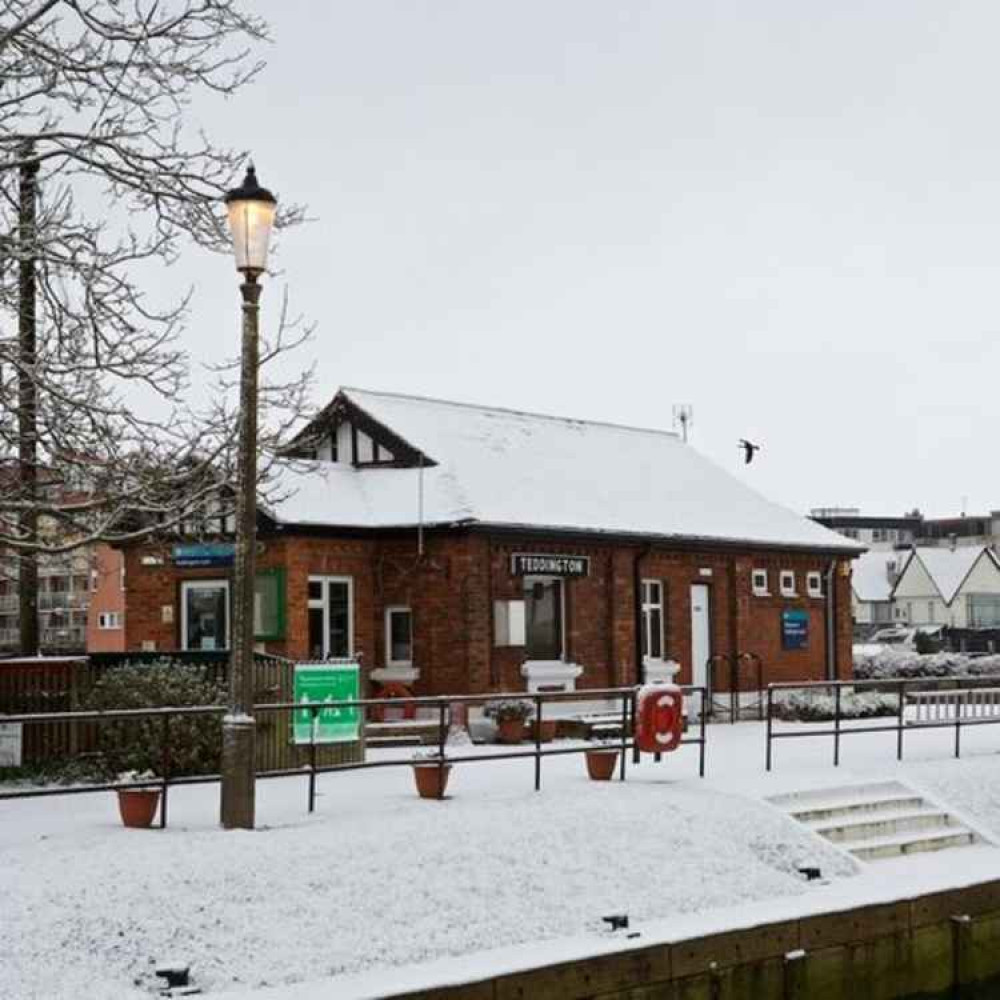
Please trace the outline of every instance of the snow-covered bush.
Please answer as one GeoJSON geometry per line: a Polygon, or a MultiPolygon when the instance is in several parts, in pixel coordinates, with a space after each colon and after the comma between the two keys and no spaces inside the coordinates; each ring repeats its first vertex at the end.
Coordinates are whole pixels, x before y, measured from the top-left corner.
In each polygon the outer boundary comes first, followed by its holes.
{"type": "Polygon", "coordinates": [[[973,657],[960,653],[944,652],[924,655],[916,652],[885,647],[864,646],[855,650],[854,661],[854,677],[859,680],[930,678],[957,676],[1000,676],[1000,656],[996,655],[973,657]]]}
{"type": "MultiPolygon", "coordinates": [[[[812,690],[779,692],[774,697],[772,711],[774,717],[782,720],[807,722],[830,721],[835,718],[836,701],[833,694],[821,689],[817,691],[812,690]]],[[[871,691],[861,692],[841,690],[840,715],[842,719],[861,719],[897,715],[899,702],[897,695],[871,691]]]]}
{"type": "Polygon", "coordinates": [[[531,701],[521,699],[494,699],[484,705],[483,714],[498,723],[506,721],[518,721],[525,722],[534,715],[534,707],[531,701]]]}
{"type": "MultiPolygon", "coordinates": [[[[107,671],[95,684],[86,698],[84,706],[87,710],[107,711],[146,708],[220,705],[224,703],[225,690],[221,683],[207,679],[201,667],[164,658],[150,663],[130,662],[107,671]]],[[[163,719],[158,717],[105,721],[95,725],[100,770],[110,778],[127,771],[160,773],[163,759],[163,719]]],[[[210,774],[219,772],[221,753],[221,719],[216,713],[192,716],[171,716],[169,723],[170,771],[172,775],[210,774]]]]}

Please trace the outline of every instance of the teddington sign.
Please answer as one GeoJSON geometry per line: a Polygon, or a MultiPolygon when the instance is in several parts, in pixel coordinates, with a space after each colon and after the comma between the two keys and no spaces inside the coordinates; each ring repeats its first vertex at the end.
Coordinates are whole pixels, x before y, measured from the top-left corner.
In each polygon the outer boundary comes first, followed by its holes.
{"type": "Polygon", "coordinates": [[[565,577],[585,577],[589,575],[590,557],[552,554],[516,553],[511,556],[513,575],[545,575],[565,577]]]}

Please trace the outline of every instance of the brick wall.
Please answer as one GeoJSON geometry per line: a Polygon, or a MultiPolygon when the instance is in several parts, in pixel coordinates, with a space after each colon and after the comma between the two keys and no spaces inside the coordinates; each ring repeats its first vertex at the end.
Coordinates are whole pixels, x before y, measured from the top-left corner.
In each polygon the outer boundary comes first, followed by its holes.
{"type": "MultiPolygon", "coordinates": [[[[665,654],[681,663],[681,681],[691,682],[691,585],[706,584],[710,592],[712,653],[730,655],[735,651],[756,653],[765,661],[765,680],[824,679],[826,672],[826,599],[807,596],[806,572],[828,570],[828,557],[793,552],[693,551],[624,544],[582,544],[455,531],[427,534],[424,558],[417,558],[415,538],[342,539],[287,535],[262,539],[259,568],[286,568],[286,639],[265,644],[268,651],[298,659],[308,656],[308,576],[315,575],[349,576],[353,579],[355,646],[370,669],[386,664],[384,608],[400,604],[413,609],[415,665],[421,669],[418,693],[449,693],[523,689],[523,647],[494,647],[493,601],[523,596],[523,580],[511,573],[511,555],[516,551],[588,556],[590,575],[566,581],[566,656],[585,668],[578,685],[588,689],[636,682],[635,566],[638,558],[641,578],[662,580],[665,589],[665,654]],[[787,608],[805,609],[809,617],[809,642],[805,650],[782,649],[781,614],[787,608]],[[751,591],[751,570],[768,569],[771,597],[757,597],[751,591]],[[780,570],[796,572],[797,597],[781,597],[777,590],[780,570]]],[[[171,563],[168,550],[143,547],[126,552],[126,646],[136,650],[148,639],[165,651],[179,647],[181,580],[225,577],[229,570],[176,568],[171,563]]],[[[843,562],[835,575],[838,676],[850,677],[851,651],[850,581],[843,562]]]]}

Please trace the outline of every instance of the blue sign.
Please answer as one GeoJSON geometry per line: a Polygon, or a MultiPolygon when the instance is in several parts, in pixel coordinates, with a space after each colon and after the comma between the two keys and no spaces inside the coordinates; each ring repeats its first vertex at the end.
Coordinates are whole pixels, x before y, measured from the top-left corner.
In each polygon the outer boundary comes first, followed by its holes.
{"type": "Polygon", "coordinates": [[[173,549],[173,561],[176,566],[185,567],[229,566],[234,562],[234,545],[230,543],[216,543],[214,544],[194,544],[176,545],[173,549]]]}
{"type": "Polygon", "coordinates": [[[809,615],[808,611],[796,609],[787,609],[782,611],[782,649],[802,649],[808,647],[809,623],[809,615]]]}

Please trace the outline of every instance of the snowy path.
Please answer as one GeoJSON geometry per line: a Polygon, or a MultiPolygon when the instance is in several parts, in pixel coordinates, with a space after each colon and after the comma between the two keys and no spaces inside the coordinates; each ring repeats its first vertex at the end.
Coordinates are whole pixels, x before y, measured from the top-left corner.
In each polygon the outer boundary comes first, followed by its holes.
{"type": "MultiPolygon", "coordinates": [[[[793,871],[800,860],[818,864],[844,887],[860,887],[876,878],[836,851],[760,800],[765,794],[889,777],[907,781],[967,817],[988,835],[1000,831],[1000,726],[962,733],[966,760],[950,761],[951,735],[946,731],[908,736],[908,762],[896,766],[893,734],[845,738],[840,769],[831,768],[829,740],[790,740],[776,746],[776,772],[764,774],[762,726],[710,727],[709,781],[696,779],[695,748],[686,748],[662,765],[644,764],[624,784],[587,782],[580,757],[546,760],[542,793],[532,792],[531,760],[457,767],[446,803],[417,800],[408,768],[324,776],[316,815],[306,817],[304,779],[261,782],[258,832],[222,833],[216,827],[216,786],[172,790],[170,829],[162,833],[121,829],[110,794],[0,803],[0,997],[149,997],[153,962],[177,955],[191,961],[198,983],[215,992],[303,981],[479,951],[583,935],[601,941],[600,915],[626,910],[636,924],[697,912],[717,923],[736,922],[756,903],[798,897],[806,909],[831,891],[805,885],[793,871]]],[[[976,872],[1000,875],[999,851],[976,848],[976,872]]],[[[877,875],[881,886],[912,886],[915,868],[877,875]]],[[[907,862],[936,872],[934,860],[907,862]]]]}

